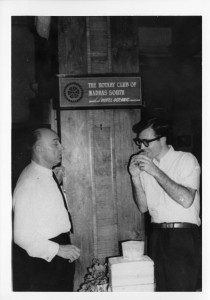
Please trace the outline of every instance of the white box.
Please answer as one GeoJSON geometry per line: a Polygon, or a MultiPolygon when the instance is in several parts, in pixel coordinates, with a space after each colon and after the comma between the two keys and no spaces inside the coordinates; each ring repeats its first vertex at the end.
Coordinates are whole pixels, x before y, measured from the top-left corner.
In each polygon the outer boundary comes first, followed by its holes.
{"type": "Polygon", "coordinates": [[[114,289],[117,287],[121,287],[139,285],[143,285],[154,284],[154,262],[147,256],[142,256],[141,259],[136,260],[132,260],[132,261],[123,257],[117,257],[109,258],[108,262],[110,278],[110,286],[114,289]]]}
{"type": "Polygon", "coordinates": [[[133,260],[140,259],[144,254],[144,241],[126,241],[128,242],[123,242],[122,245],[123,257],[126,258],[133,260]]]}
{"type": "Polygon", "coordinates": [[[147,284],[135,285],[123,286],[119,286],[111,287],[111,292],[154,292],[155,290],[155,285],[154,283],[152,284],[147,284]]]}

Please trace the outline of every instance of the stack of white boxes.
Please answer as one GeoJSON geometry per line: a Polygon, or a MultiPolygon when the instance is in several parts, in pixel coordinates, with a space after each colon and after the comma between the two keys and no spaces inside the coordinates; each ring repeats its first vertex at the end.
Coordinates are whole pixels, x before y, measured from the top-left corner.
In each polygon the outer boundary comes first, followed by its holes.
{"type": "Polygon", "coordinates": [[[144,251],[144,242],[140,241],[130,241],[122,244],[123,256],[110,258],[108,259],[110,282],[110,288],[112,292],[155,292],[154,273],[154,263],[147,255],[143,255],[144,251]]]}

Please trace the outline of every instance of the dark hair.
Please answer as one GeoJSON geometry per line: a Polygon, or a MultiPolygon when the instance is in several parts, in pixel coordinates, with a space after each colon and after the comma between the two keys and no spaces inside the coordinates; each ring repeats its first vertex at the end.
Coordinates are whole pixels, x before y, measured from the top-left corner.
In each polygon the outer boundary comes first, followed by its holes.
{"type": "Polygon", "coordinates": [[[160,118],[154,117],[142,121],[134,125],[133,128],[132,128],[135,133],[139,134],[144,130],[148,128],[152,128],[154,131],[156,136],[163,136],[168,138],[169,136],[169,125],[168,121],[165,120],[160,118]]]}

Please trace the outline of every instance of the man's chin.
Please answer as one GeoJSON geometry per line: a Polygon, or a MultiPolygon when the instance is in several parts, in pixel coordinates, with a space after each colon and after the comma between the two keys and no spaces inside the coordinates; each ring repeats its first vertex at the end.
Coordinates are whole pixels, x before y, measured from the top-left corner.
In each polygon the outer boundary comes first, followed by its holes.
{"type": "Polygon", "coordinates": [[[149,157],[150,155],[150,153],[146,152],[148,151],[142,150],[141,154],[146,156],[149,157]]]}
{"type": "Polygon", "coordinates": [[[153,158],[151,153],[149,152],[145,152],[145,154],[144,155],[151,159],[153,158]]]}

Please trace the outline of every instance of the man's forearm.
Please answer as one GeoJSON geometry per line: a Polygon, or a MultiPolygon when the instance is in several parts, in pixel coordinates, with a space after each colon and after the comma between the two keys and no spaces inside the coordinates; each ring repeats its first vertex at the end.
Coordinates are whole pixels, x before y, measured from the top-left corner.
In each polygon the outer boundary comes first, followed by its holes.
{"type": "Polygon", "coordinates": [[[180,184],[178,184],[167,176],[164,172],[159,169],[158,170],[154,177],[156,179],[159,184],[172,199],[184,207],[187,208],[191,206],[193,202],[195,196],[196,190],[183,186],[180,184]]]}
{"type": "Polygon", "coordinates": [[[144,212],[148,211],[147,203],[145,194],[143,189],[141,183],[139,176],[134,176],[136,177],[131,177],[132,184],[133,188],[134,195],[134,199],[141,213],[146,213],[144,212]]]}

